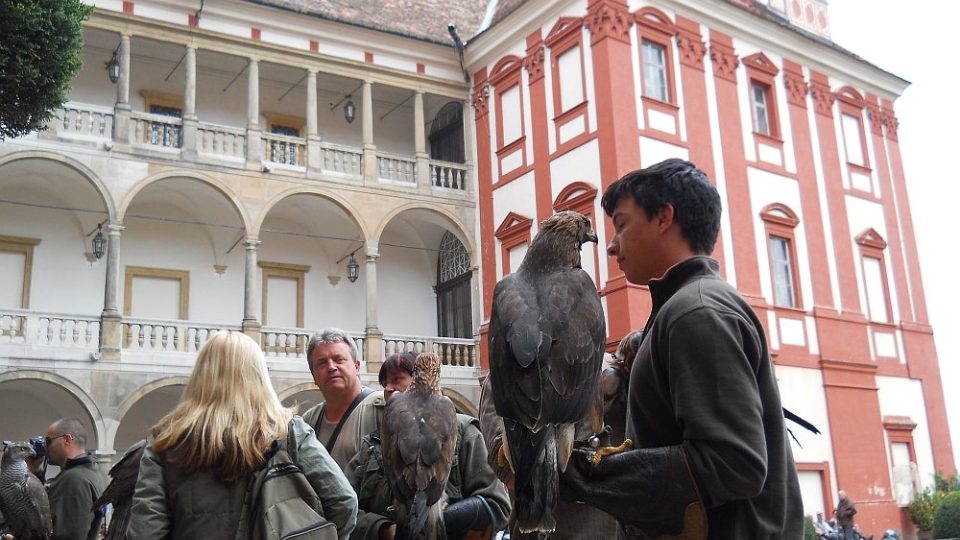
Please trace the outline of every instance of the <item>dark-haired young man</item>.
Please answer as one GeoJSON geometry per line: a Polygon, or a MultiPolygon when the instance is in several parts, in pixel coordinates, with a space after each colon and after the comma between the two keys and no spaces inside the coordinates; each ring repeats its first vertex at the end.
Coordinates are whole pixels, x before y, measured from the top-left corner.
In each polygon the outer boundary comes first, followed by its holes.
{"type": "Polygon", "coordinates": [[[572,458],[562,482],[580,500],[616,516],[628,538],[645,538],[685,532],[692,538],[729,539],[798,539],[803,535],[802,503],[792,454],[784,425],[778,389],[761,322],[740,294],[718,274],[719,264],[710,258],[720,227],[721,203],[718,193],[705,174],[689,162],[671,159],[625,175],[606,190],[601,204],[616,228],[607,250],[631,283],[649,286],[653,305],[629,379],[626,436],[634,442],[634,449],[603,458],[597,467],[587,461],[585,453],[572,458]]]}

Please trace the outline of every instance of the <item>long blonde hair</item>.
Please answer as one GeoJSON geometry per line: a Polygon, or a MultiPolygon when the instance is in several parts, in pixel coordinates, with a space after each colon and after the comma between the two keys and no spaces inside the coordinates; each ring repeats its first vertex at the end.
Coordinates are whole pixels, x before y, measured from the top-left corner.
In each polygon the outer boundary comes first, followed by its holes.
{"type": "Polygon", "coordinates": [[[294,410],[283,407],[270,382],[262,352],[254,340],[238,331],[219,332],[206,343],[199,353],[195,366],[178,406],[152,427],[154,452],[165,452],[165,460],[176,464],[188,474],[201,469],[212,469],[223,481],[235,481],[263,467],[267,449],[274,440],[284,440],[294,410]]]}

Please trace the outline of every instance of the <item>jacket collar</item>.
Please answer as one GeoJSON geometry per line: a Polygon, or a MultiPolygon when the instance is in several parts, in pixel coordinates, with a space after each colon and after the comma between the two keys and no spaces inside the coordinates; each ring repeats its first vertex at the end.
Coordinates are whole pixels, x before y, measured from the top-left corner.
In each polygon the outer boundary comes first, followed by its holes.
{"type": "Polygon", "coordinates": [[[78,455],[74,458],[67,460],[63,469],[65,470],[70,469],[74,467],[81,466],[86,466],[94,463],[93,456],[89,453],[83,453],[78,455]]]}
{"type": "Polygon", "coordinates": [[[663,276],[657,279],[650,280],[649,285],[654,311],[658,310],[666,302],[681,288],[692,280],[704,276],[719,276],[719,262],[707,256],[695,256],[684,260],[671,267],[663,276]]]}

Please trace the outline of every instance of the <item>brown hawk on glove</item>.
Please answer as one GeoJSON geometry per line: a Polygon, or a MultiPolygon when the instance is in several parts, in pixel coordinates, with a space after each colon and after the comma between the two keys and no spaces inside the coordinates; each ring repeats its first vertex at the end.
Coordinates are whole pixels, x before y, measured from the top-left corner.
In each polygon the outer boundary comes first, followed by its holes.
{"type": "Polygon", "coordinates": [[[458,432],[456,411],[452,401],[440,392],[440,358],[434,353],[422,353],[415,360],[412,382],[406,392],[394,395],[388,402],[380,429],[385,475],[394,495],[398,539],[446,539],[442,516],[442,500],[453,460],[458,432]]]}
{"type": "Polygon", "coordinates": [[[606,337],[605,320],[595,282],[581,267],[580,248],[587,241],[598,242],[588,219],[575,212],[563,211],[544,221],[516,273],[505,276],[496,286],[489,326],[490,378],[493,402],[504,425],[504,445],[502,449],[515,474],[514,520],[521,532],[552,532],[556,525],[553,514],[558,500],[559,472],[565,469],[573,448],[576,424],[592,411],[595,432],[602,429],[602,406],[598,386],[606,337]]]}

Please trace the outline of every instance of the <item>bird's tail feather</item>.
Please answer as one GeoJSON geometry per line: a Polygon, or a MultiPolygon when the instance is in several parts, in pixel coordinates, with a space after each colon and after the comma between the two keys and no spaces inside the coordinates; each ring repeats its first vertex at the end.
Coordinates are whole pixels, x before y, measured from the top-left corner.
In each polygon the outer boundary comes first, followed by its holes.
{"type": "Polygon", "coordinates": [[[536,432],[509,420],[505,420],[506,436],[515,467],[515,502],[514,507],[517,526],[524,532],[543,531],[552,532],[556,526],[554,515],[558,499],[559,480],[555,426],[545,426],[536,432]]]}
{"type": "Polygon", "coordinates": [[[415,494],[411,505],[405,519],[398,524],[396,536],[398,540],[412,540],[418,538],[424,530],[427,520],[426,493],[419,489],[415,494]]]}

